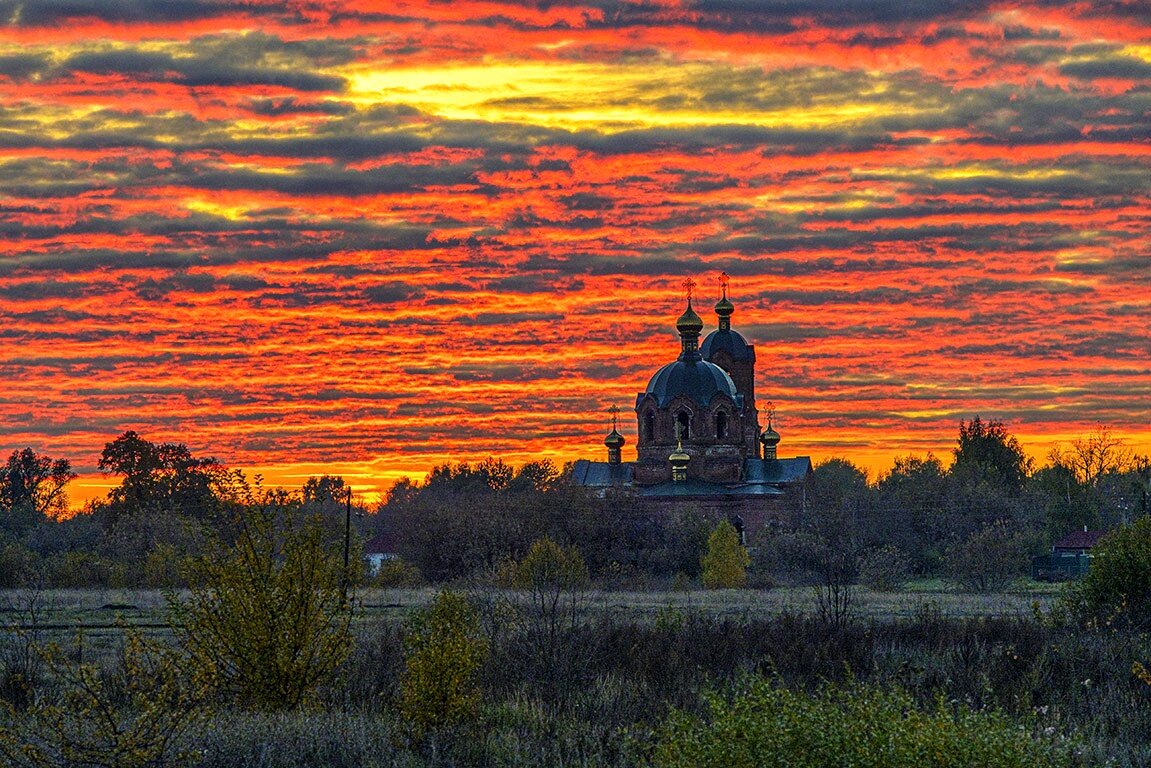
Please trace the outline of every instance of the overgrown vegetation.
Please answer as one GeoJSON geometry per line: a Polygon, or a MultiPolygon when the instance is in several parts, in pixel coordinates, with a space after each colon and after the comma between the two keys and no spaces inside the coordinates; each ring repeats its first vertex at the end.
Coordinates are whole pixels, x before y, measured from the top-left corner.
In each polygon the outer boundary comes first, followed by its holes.
{"type": "Polygon", "coordinates": [[[292,709],[308,704],[319,686],[344,662],[351,648],[351,608],[343,602],[344,567],[337,554],[324,546],[323,533],[319,520],[305,514],[298,504],[278,493],[261,493],[238,513],[231,541],[212,540],[201,555],[186,560],[186,577],[190,587],[187,597],[171,592],[169,599],[172,621],[190,667],[203,674],[222,695],[233,697],[239,704],[264,709],[292,709]]]}
{"type": "Polygon", "coordinates": [[[13,452],[0,473],[0,582],[10,586],[160,586],[172,589],[170,626],[148,642],[129,636],[119,651],[52,651],[43,631],[41,592],[33,589],[0,639],[0,697],[6,704],[0,740],[13,765],[190,765],[569,765],[734,764],[740,753],[757,763],[873,765],[1145,765],[1151,763],[1150,662],[1151,526],[1144,517],[1151,467],[1103,428],[1033,467],[1002,423],[963,421],[950,467],[935,457],[904,457],[874,482],[848,461],[830,460],[815,468],[798,526],[750,531],[747,549],[733,527],[695,509],[660,515],[627,494],[589,495],[547,461],[512,468],[497,460],[437,467],[423,483],[400,482],[359,531],[350,490],[341,478],[312,478],[299,493],[269,490],[179,444],[154,444],[128,432],[107,445],[99,463],[120,485],[80,514],[63,519],[70,464],[28,451],[13,452]],[[908,579],[947,576],[958,589],[1001,590],[1022,573],[1029,555],[1084,525],[1116,530],[1102,544],[1090,574],[1053,615],[958,620],[925,605],[914,618],[867,618],[856,612],[856,583],[898,591],[908,579]],[[667,608],[650,620],[619,607],[597,614],[587,602],[588,589],[751,584],[793,583],[815,591],[814,611],[755,618],[667,608]],[[455,586],[398,623],[354,623],[344,589],[358,582],[359,542],[377,531],[396,549],[375,578],[381,586],[452,582],[455,586]],[[848,727],[871,714],[871,730],[848,727]],[[731,733],[759,735],[735,744],[731,733]]]}
{"type": "Polygon", "coordinates": [[[711,589],[744,587],[747,581],[747,570],[750,563],[750,556],[740,540],[739,534],[729,521],[723,519],[708,537],[707,549],[701,560],[701,578],[704,586],[711,589]]]}
{"type": "Polygon", "coordinates": [[[654,752],[654,764],[660,768],[753,768],[766,765],[785,765],[791,768],[825,768],[829,766],[851,766],[861,768],[902,768],[925,765],[941,768],[1023,768],[1027,766],[1057,768],[1076,764],[1069,749],[1053,740],[1037,738],[998,711],[976,711],[964,704],[939,699],[929,708],[918,704],[909,694],[897,689],[885,690],[856,683],[841,687],[824,687],[814,694],[789,690],[762,678],[741,680],[731,698],[714,693],[706,695],[707,708],[702,716],[675,711],[660,728],[654,752]]]}

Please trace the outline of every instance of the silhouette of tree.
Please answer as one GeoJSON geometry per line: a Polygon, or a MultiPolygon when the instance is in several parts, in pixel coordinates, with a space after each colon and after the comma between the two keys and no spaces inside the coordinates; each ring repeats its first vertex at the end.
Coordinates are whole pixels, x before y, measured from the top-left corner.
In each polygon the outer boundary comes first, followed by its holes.
{"type": "Polygon", "coordinates": [[[195,458],[183,443],[153,443],[142,438],[135,431],[128,431],[106,445],[98,462],[99,469],[106,474],[117,475],[122,478],[121,484],[110,492],[106,507],[107,523],[110,527],[121,517],[150,512],[176,512],[203,518],[212,516],[218,509],[218,500],[214,487],[227,471],[213,458],[195,458]]]}
{"type": "Polygon", "coordinates": [[[951,469],[951,476],[964,485],[975,485],[982,481],[1018,492],[1031,471],[1032,462],[1025,454],[1017,439],[1009,433],[1003,423],[993,420],[985,423],[977,416],[967,423],[961,421],[957,447],[953,450],[955,459],[951,469]]]}
{"type": "Polygon", "coordinates": [[[3,527],[18,536],[49,516],[55,516],[67,510],[66,485],[77,477],[68,460],[51,458],[37,453],[30,448],[26,448],[21,451],[13,451],[0,471],[0,512],[3,516],[3,527]]]}

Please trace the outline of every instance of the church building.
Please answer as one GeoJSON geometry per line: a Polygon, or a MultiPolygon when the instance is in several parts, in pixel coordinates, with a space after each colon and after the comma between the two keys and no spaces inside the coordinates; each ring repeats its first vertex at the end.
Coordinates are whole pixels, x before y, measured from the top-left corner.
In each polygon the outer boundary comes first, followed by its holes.
{"type": "Polygon", "coordinates": [[[771,426],[774,413],[771,403],[765,405],[766,428],[761,426],[755,391],[755,348],[730,325],[735,308],[727,295],[727,275],[721,276],[722,295],[714,308],[719,327],[699,342],[705,323],[692,307],[691,281],[687,281],[687,307],[675,324],[680,337],[679,357],[658,369],[635,401],[638,440],[635,461],[623,462],[624,437],[618,430],[618,409],[613,408],[612,428],[605,439],[607,461],[578,460],[573,467],[573,481],[606,494],[610,490],[637,495],[656,512],[669,512],[688,507],[715,519],[726,518],[751,537],[766,527],[797,527],[804,516],[804,486],[812,467],[809,457],[778,458],[777,451],[782,436],[771,426]]]}

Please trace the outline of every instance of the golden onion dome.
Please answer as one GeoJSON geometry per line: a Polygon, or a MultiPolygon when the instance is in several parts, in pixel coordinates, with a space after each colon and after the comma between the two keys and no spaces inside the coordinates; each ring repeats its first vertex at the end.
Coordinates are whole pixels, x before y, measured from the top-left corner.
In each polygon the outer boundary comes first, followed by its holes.
{"type": "Polygon", "coordinates": [[[604,440],[605,446],[609,448],[621,448],[625,443],[625,437],[617,431],[614,427],[604,440]]]}
{"type": "Polygon", "coordinates": [[[678,332],[682,335],[693,335],[698,336],[701,332],[703,328],[703,322],[699,315],[693,309],[689,298],[687,307],[684,313],[678,319],[676,325],[678,332]]]}
{"type": "Polygon", "coordinates": [[[717,315],[722,318],[729,317],[734,313],[734,305],[727,298],[725,294],[715,305],[714,310],[717,315]]]}

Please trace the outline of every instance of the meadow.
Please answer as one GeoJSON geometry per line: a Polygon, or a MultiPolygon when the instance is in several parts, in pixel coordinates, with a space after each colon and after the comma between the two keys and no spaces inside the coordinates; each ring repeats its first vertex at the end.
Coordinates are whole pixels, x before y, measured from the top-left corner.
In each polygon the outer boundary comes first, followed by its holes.
{"type": "MultiPolygon", "coordinates": [[[[409,618],[435,600],[436,589],[365,589],[357,593],[353,652],[311,705],[292,712],[263,712],[222,703],[178,735],[185,765],[199,767],[531,765],[629,766],[678,764],[659,749],[678,738],[707,745],[697,729],[722,724],[712,692],[738,712],[739,696],[764,696],[763,684],[787,718],[810,717],[830,729],[824,709],[817,717],[785,697],[794,692],[857,703],[894,691],[907,699],[879,699],[875,711],[905,712],[908,706],[949,718],[990,717],[971,726],[980,733],[1024,734],[1028,741],[1056,750],[1066,765],[1151,765],[1151,688],[1132,674],[1133,662],[1151,660],[1151,645],[1145,635],[1078,628],[1057,620],[1058,590],[1020,582],[1016,591],[968,595],[925,581],[898,592],[854,591],[849,619],[832,624],[820,615],[812,587],[779,587],[767,590],[591,590],[578,596],[578,620],[549,635],[521,592],[478,585],[460,586],[477,610],[491,649],[480,672],[481,702],[473,717],[427,740],[414,742],[399,716],[397,697],[404,662],[403,637],[409,618]],[[675,718],[688,718],[687,732],[674,731],[675,718]]],[[[78,631],[84,662],[98,664],[105,680],[114,681],[124,666],[121,640],[129,627],[163,642],[170,639],[163,592],[154,590],[92,589],[6,592],[4,659],[8,673],[21,640],[56,641],[74,649],[78,631]]],[[[1042,765],[1041,758],[1030,758],[1002,765],[1042,765]]],[[[766,726],[740,720],[740,729],[766,726]]],[[[1006,754],[996,741],[986,747],[1006,754]]]]}

